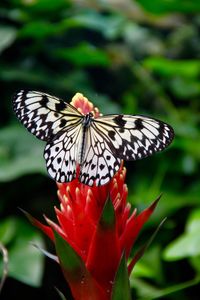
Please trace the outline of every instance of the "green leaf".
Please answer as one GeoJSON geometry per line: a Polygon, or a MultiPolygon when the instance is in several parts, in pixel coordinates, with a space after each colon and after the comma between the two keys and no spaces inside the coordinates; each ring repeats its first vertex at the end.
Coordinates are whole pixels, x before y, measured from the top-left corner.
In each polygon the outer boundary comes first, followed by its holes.
{"type": "Polygon", "coordinates": [[[52,1],[46,0],[32,1],[16,0],[12,0],[12,2],[14,2],[16,6],[24,6],[32,12],[36,13],[43,12],[45,13],[45,16],[48,16],[48,12],[51,13],[51,12],[55,14],[55,11],[64,10],[62,9],[68,8],[69,3],[70,5],[70,0],[50,0],[52,1]]]}
{"type": "Polygon", "coordinates": [[[146,10],[150,11],[151,13],[160,14],[166,13],[173,12],[195,13],[199,11],[200,11],[200,4],[198,1],[178,0],[156,0],[152,1],[146,0],[137,0],[145,9],[146,10]]]}
{"type": "Polygon", "coordinates": [[[131,292],[130,288],[128,272],[127,268],[127,264],[126,260],[125,255],[123,255],[120,262],[113,285],[112,294],[111,300],[123,300],[121,299],[131,300],[131,292]]]}
{"type": "Polygon", "coordinates": [[[190,78],[197,78],[199,73],[200,64],[199,60],[173,60],[167,59],[163,57],[151,57],[149,58],[148,58],[143,61],[143,65],[150,70],[162,76],[169,77],[182,76],[189,79],[190,78]]]}
{"type": "Polygon", "coordinates": [[[178,96],[179,98],[186,99],[198,96],[200,95],[200,84],[198,78],[196,80],[192,79],[194,78],[190,79],[183,77],[178,76],[178,77],[172,79],[169,83],[172,90],[174,94],[178,96]]]}
{"type": "Polygon", "coordinates": [[[102,228],[100,229],[106,229],[113,228],[115,224],[115,218],[116,220],[115,213],[115,212],[112,201],[109,199],[108,199],[105,204],[100,220],[100,225],[102,228]]]}
{"type": "Polygon", "coordinates": [[[10,217],[11,218],[7,218],[0,223],[0,240],[5,246],[13,239],[16,234],[16,220],[14,218],[10,217]]]}
{"type": "Polygon", "coordinates": [[[63,49],[63,48],[56,51],[58,57],[62,58],[66,60],[70,61],[75,64],[75,65],[80,67],[97,65],[100,66],[109,66],[110,62],[109,56],[108,56],[106,52],[91,45],[84,42],[82,42],[77,46],[63,49]]]}
{"type": "Polygon", "coordinates": [[[89,29],[95,31],[101,32],[105,37],[109,39],[113,39],[119,36],[123,32],[123,28],[126,23],[124,16],[118,14],[118,15],[113,14],[108,16],[97,13],[93,10],[91,11],[87,10],[82,12],[79,15],[77,14],[65,19],[62,21],[62,25],[65,30],[69,28],[78,27],[84,27],[89,29]]]}
{"type": "Polygon", "coordinates": [[[14,27],[0,27],[0,53],[5,49],[12,45],[12,44],[15,40],[16,39],[17,31],[14,27]]]}
{"type": "Polygon", "coordinates": [[[133,277],[133,281],[135,277],[140,277],[153,278],[154,276],[154,271],[151,266],[148,266],[145,262],[141,261],[138,261],[133,270],[131,273],[130,277],[133,277]]]}
{"type": "Polygon", "coordinates": [[[37,21],[39,20],[31,22],[30,22],[26,24],[25,25],[19,32],[19,37],[28,38],[26,37],[39,38],[43,39],[48,36],[55,34],[57,30],[57,26],[56,25],[46,21],[37,21]]]}
{"type": "Polygon", "coordinates": [[[142,277],[150,278],[158,282],[163,282],[163,270],[161,260],[161,250],[159,244],[158,246],[150,247],[141,260],[138,261],[134,267],[134,268],[130,275],[130,279],[131,287],[133,286],[135,278],[142,277]]]}
{"type": "Polygon", "coordinates": [[[60,263],[64,271],[65,271],[71,276],[73,276],[82,279],[80,278],[84,275],[81,273],[87,273],[84,263],[81,258],[69,244],[55,231],[54,233],[55,237],[55,239],[56,251],[59,258],[60,263]]]}
{"type": "MultiPolygon", "coordinates": [[[[183,295],[182,292],[182,290],[196,285],[199,284],[200,280],[200,277],[197,277],[189,281],[167,287],[162,289],[156,287],[151,284],[148,283],[143,280],[136,278],[135,279],[133,283],[134,288],[137,290],[138,295],[137,299],[140,300],[160,299],[161,299],[166,296],[180,291],[182,293],[179,295],[183,295]]],[[[180,299],[177,297],[173,299],[180,299]]]]}
{"type": "Polygon", "coordinates": [[[190,265],[191,265],[198,275],[200,275],[200,256],[193,256],[195,257],[190,257],[189,262],[190,260],[190,265]]]}
{"type": "MultiPolygon", "coordinates": [[[[10,221],[10,226],[13,226],[12,230],[16,232],[12,239],[10,244],[7,245],[8,253],[9,266],[8,271],[8,276],[12,277],[22,282],[32,286],[39,287],[41,284],[44,266],[44,255],[34,247],[31,243],[38,245],[40,247],[45,247],[40,233],[36,232],[35,228],[30,225],[19,219],[12,218],[12,224],[10,221]]],[[[0,265],[0,269],[3,267],[0,265]]]]}
{"type": "Polygon", "coordinates": [[[194,210],[189,217],[189,218],[187,222],[185,233],[169,244],[168,246],[165,250],[163,254],[164,259],[170,261],[181,259],[187,257],[192,257],[199,256],[200,254],[200,234],[199,236],[200,228],[200,210],[194,210]]]}
{"type": "Polygon", "coordinates": [[[43,158],[43,154],[44,144],[33,136],[23,127],[11,125],[0,130],[0,181],[8,181],[16,178],[25,174],[29,174],[35,172],[45,173],[45,164],[43,158]]]}
{"type": "Polygon", "coordinates": [[[189,233],[199,233],[200,231],[200,209],[195,209],[197,210],[193,210],[189,216],[188,220],[186,224],[186,232],[189,233]]]}

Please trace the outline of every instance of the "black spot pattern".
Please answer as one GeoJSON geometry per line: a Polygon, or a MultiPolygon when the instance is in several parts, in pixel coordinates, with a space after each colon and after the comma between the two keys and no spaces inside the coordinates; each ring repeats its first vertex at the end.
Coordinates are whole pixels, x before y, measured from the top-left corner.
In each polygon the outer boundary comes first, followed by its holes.
{"type": "Polygon", "coordinates": [[[60,122],[59,127],[61,128],[66,126],[67,122],[67,120],[63,119],[61,119],[60,122]]]}
{"type": "Polygon", "coordinates": [[[144,126],[142,122],[142,119],[138,118],[135,122],[135,128],[138,130],[140,130],[144,128],[144,126]]]}
{"type": "Polygon", "coordinates": [[[115,133],[116,135],[115,131],[111,130],[108,132],[108,136],[113,140],[115,140],[115,133]]]}
{"type": "Polygon", "coordinates": [[[95,166],[93,163],[91,166],[91,170],[92,170],[96,167],[95,166]]]}
{"type": "Polygon", "coordinates": [[[60,164],[62,160],[61,157],[58,157],[57,159],[57,163],[60,164]]]}
{"type": "Polygon", "coordinates": [[[62,101],[60,101],[60,102],[55,104],[55,107],[57,111],[61,111],[65,109],[66,109],[66,103],[62,101]]]}
{"type": "Polygon", "coordinates": [[[99,167],[101,171],[105,168],[105,165],[101,164],[99,167]]]}
{"type": "Polygon", "coordinates": [[[119,115],[117,116],[113,119],[114,123],[120,127],[122,127],[119,129],[123,129],[121,128],[125,127],[126,121],[123,117],[123,115],[119,115]]]}
{"type": "Polygon", "coordinates": [[[42,105],[40,106],[47,107],[48,102],[49,104],[49,100],[47,96],[48,95],[42,95],[41,101],[39,103],[42,105]]]}

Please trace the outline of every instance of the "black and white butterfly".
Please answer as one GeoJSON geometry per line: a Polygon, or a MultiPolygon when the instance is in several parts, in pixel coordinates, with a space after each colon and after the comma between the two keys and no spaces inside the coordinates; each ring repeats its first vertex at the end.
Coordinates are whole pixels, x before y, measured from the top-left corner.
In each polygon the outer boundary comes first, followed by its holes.
{"type": "Polygon", "coordinates": [[[161,151],[169,145],[174,137],[174,133],[172,127],[165,123],[158,120],[143,116],[137,115],[119,115],[115,114],[100,116],[96,118],[90,113],[83,115],[73,106],[60,99],[42,92],[21,90],[13,99],[14,110],[17,116],[27,129],[38,138],[47,142],[44,153],[48,172],[52,178],[58,182],[71,182],[76,176],[76,166],[80,166],[79,181],[92,187],[95,183],[98,186],[108,183],[120,167],[121,160],[137,160],[151,155],[156,152],[161,151]]]}

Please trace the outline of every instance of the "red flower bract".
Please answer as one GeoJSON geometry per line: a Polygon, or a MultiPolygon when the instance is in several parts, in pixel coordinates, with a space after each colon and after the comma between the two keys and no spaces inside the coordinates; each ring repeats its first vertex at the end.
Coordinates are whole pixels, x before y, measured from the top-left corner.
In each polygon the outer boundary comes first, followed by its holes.
{"type": "MultiPolygon", "coordinates": [[[[60,209],[55,208],[58,224],[45,217],[49,226],[44,225],[32,218],[30,219],[35,225],[41,229],[54,241],[54,232],[57,232],[75,251],[82,260],[86,268],[93,279],[106,294],[100,298],[90,298],[105,300],[111,299],[112,287],[122,255],[125,252],[127,259],[138,235],[143,225],[147,220],[155,208],[157,200],[148,208],[138,215],[135,210],[130,214],[131,205],[126,202],[127,194],[127,187],[124,181],[126,172],[124,167],[121,167],[109,184],[98,187],[89,187],[82,184],[76,179],[70,183],[58,184],[58,196],[60,200],[60,209]],[[106,204],[110,199],[113,206],[113,214],[102,217],[104,208],[106,204]]],[[[88,296],[76,297],[77,289],[77,284],[68,282],[71,288],[74,298],[78,300],[89,300],[88,296]]],[[[135,263],[133,257],[132,263],[130,263],[129,272],[130,273],[135,263]]]]}
{"type": "MultiPolygon", "coordinates": [[[[134,243],[143,225],[147,220],[155,208],[157,201],[137,216],[136,210],[131,211],[131,206],[127,201],[127,196],[128,192],[126,184],[124,183],[126,171],[122,164],[120,169],[115,175],[109,183],[103,186],[97,186],[90,187],[82,184],[76,179],[71,182],[62,184],[58,183],[58,195],[60,202],[60,208],[55,207],[58,224],[45,217],[48,225],[44,225],[28,215],[33,224],[41,229],[55,242],[57,254],[61,267],[71,289],[74,299],[79,300],[107,300],[114,299],[112,296],[118,269],[124,253],[127,261],[134,243]]],[[[80,112],[85,114],[92,110],[95,117],[100,113],[93,106],[82,94],[77,93],[72,100],[72,104],[79,108],[80,112]]],[[[135,263],[140,256],[133,257],[128,267],[126,264],[127,272],[130,273],[135,263]]]]}

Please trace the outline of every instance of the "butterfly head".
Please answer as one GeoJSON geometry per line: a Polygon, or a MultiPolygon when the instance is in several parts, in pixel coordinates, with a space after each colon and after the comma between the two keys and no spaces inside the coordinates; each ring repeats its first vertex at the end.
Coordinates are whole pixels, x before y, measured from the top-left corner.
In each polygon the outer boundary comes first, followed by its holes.
{"type": "Polygon", "coordinates": [[[91,120],[94,116],[92,112],[90,112],[86,114],[83,119],[83,126],[85,127],[89,127],[91,122],[91,120]]]}

